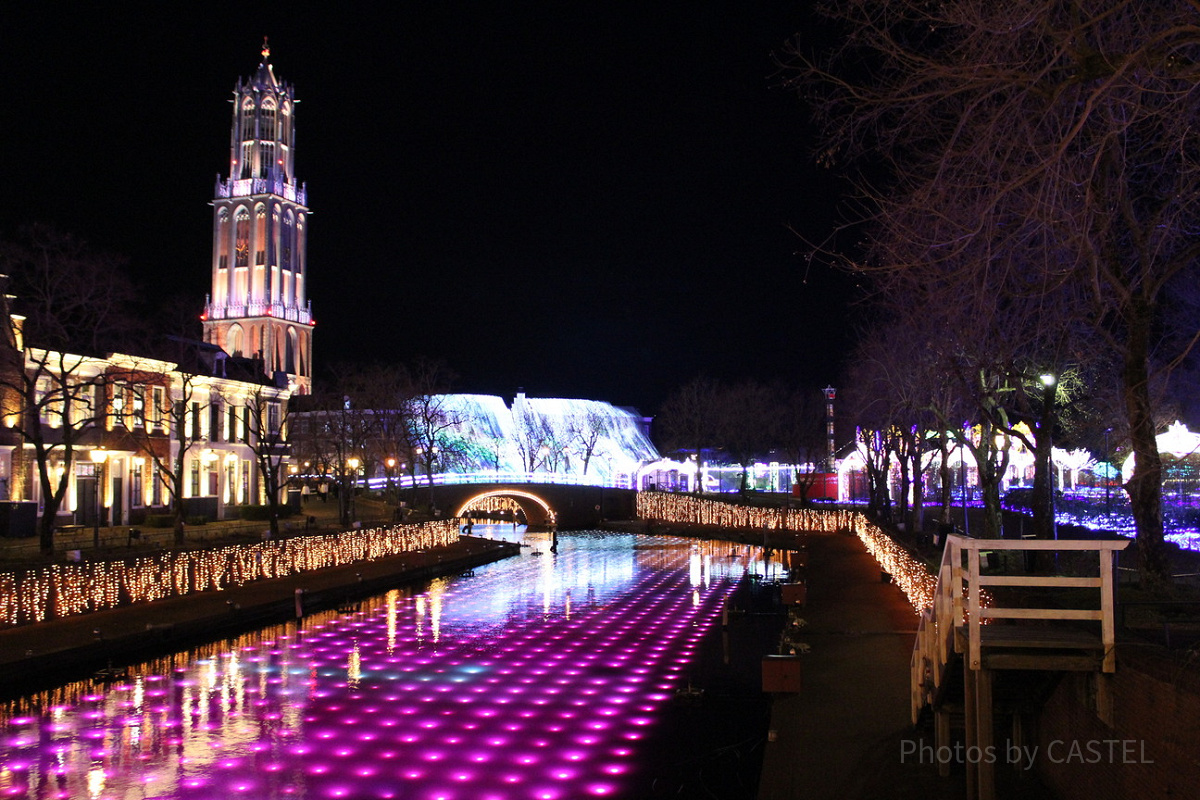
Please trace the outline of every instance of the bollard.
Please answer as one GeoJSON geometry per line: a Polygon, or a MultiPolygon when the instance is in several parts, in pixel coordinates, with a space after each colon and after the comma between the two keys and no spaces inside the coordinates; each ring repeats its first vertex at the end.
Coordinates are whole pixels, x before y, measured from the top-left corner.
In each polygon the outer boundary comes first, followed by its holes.
{"type": "Polygon", "coordinates": [[[295,616],[296,619],[302,619],[303,615],[303,598],[304,590],[301,588],[296,588],[294,594],[295,616]]]}

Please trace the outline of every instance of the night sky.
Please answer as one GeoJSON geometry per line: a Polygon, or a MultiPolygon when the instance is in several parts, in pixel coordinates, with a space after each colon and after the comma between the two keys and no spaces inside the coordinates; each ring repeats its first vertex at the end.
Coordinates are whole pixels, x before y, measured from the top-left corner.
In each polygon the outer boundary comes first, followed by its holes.
{"type": "Polygon", "coordinates": [[[837,183],[811,166],[805,109],[780,83],[772,57],[796,32],[810,28],[803,1],[701,2],[691,9],[665,2],[576,2],[403,3],[390,10],[349,11],[350,2],[291,12],[287,4],[132,4],[29,3],[6,8],[0,28],[0,75],[6,105],[0,117],[0,231],[43,220],[131,258],[131,273],[152,299],[180,293],[202,299],[210,283],[212,191],[216,174],[227,175],[232,87],[257,68],[263,35],[269,36],[276,77],[295,85],[298,99],[296,174],[307,183],[310,208],[309,291],[314,313],[317,369],[339,361],[442,359],[460,374],[459,391],[595,398],[654,412],[667,392],[700,374],[728,380],[755,378],[819,387],[834,380],[851,335],[847,317],[848,279],[804,261],[805,245],[788,226],[821,238],[837,220],[837,183]]]}

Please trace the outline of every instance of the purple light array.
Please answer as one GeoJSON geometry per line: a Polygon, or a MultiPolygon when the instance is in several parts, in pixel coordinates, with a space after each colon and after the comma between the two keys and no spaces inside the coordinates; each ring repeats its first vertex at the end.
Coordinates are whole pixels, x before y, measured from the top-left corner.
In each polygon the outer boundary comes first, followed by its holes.
{"type": "Polygon", "coordinates": [[[681,540],[624,537],[593,536],[563,537],[563,553],[509,560],[480,571],[475,578],[433,582],[428,592],[413,598],[394,591],[365,610],[197,662],[166,675],[149,674],[34,714],[6,718],[0,750],[0,798],[129,798],[403,798],[409,800],[624,797],[637,779],[639,744],[651,733],[676,689],[682,687],[690,660],[754,552],[736,558],[681,540]]]}

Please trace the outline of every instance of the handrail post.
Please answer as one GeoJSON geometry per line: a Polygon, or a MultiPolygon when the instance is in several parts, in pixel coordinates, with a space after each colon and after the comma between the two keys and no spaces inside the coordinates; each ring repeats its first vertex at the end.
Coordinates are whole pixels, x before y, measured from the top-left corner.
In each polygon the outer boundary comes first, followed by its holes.
{"type": "Polygon", "coordinates": [[[952,628],[961,624],[964,618],[964,612],[962,592],[962,559],[961,538],[951,535],[948,539],[950,544],[951,558],[951,576],[950,586],[952,602],[952,616],[950,621],[952,628]]]}
{"type": "Polygon", "coordinates": [[[1113,567],[1116,551],[1102,548],[1099,550],[1100,572],[1100,583],[1102,618],[1102,643],[1104,655],[1102,668],[1105,673],[1115,672],[1115,637],[1113,567]]]}
{"type": "Polygon", "coordinates": [[[979,551],[978,546],[971,546],[968,550],[969,577],[967,590],[968,594],[969,626],[969,649],[970,669],[975,670],[980,669],[981,663],[980,631],[981,613],[979,583],[980,576],[979,551]]]}

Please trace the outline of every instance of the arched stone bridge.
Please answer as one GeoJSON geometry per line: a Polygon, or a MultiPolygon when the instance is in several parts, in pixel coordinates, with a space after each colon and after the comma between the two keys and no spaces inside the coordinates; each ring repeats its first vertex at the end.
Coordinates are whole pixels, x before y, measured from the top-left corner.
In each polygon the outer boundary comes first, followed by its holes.
{"type": "MultiPolygon", "coordinates": [[[[555,525],[567,528],[582,528],[593,527],[605,519],[631,519],[635,511],[635,492],[630,490],[585,486],[547,484],[497,483],[493,484],[463,484],[441,485],[433,487],[433,502],[444,516],[459,515],[471,507],[472,503],[491,497],[509,498],[519,506],[531,526],[555,525]]],[[[419,502],[425,502],[430,496],[428,487],[419,487],[414,491],[419,502]]]]}

